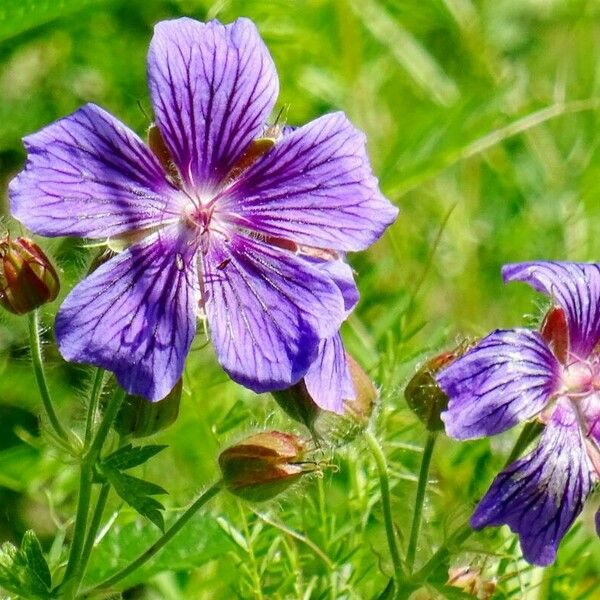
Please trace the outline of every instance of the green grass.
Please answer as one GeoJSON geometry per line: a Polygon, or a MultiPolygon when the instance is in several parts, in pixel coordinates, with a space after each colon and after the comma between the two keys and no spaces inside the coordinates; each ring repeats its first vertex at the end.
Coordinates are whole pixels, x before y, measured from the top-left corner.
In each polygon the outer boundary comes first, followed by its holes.
{"type": "MultiPolygon", "coordinates": [[[[243,14],[255,20],[275,59],[281,82],[280,106],[286,106],[289,124],[301,124],[328,111],[342,109],[368,136],[370,154],[384,193],[402,209],[397,222],[369,252],[348,257],[357,273],[362,301],[344,328],[346,345],[382,389],[376,425],[391,468],[394,517],[405,552],[425,431],[406,406],[401,393],[408,377],[429,352],[454,344],[462,336],[484,334],[496,327],[520,325],[539,313],[539,300],[522,284],[503,285],[498,274],[502,263],[531,259],[597,260],[600,256],[600,81],[597,57],[600,28],[600,2],[580,0],[259,0],[203,2],[199,0],[2,1],[0,8],[0,191],[6,214],[6,185],[25,160],[20,138],[92,100],[142,134],[148,125],[150,111],[145,78],[145,54],[155,21],[185,14],[202,20],[215,17],[227,22],[243,14]]],[[[174,570],[156,575],[157,565],[126,598],[210,600],[245,598],[323,600],[372,598],[384,589],[392,573],[385,539],[375,464],[361,440],[322,458],[336,465],[270,504],[251,508],[225,496],[211,505],[209,521],[198,521],[187,536],[174,570]]],[[[18,540],[29,527],[37,530],[54,569],[62,562],[61,540],[68,532],[76,501],[77,472],[37,437],[34,415],[39,403],[27,362],[26,320],[1,315],[0,332],[0,540],[18,540]]],[[[217,477],[216,455],[224,445],[265,427],[302,431],[282,414],[269,396],[259,397],[228,381],[200,336],[186,368],[184,401],[178,422],[155,440],[170,445],[147,469],[147,477],[168,489],[168,510],[187,504],[196,491],[217,477]]],[[[476,534],[452,554],[453,565],[479,565],[498,580],[497,598],[536,600],[591,600],[600,597],[600,549],[589,509],[563,543],[556,566],[544,571],[526,566],[513,537],[505,528],[476,534]]],[[[514,432],[486,441],[463,443],[440,439],[434,457],[416,565],[421,566],[449,534],[462,524],[508,454],[514,432]]],[[[89,369],[64,365],[52,344],[51,323],[58,303],[43,310],[51,384],[63,414],[83,426],[85,394],[93,377],[89,369]]],[[[135,535],[152,535],[152,529],[111,496],[108,506],[119,528],[103,540],[104,548],[91,567],[90,578],[135,535]]],[[[90,254],[78,240],[41,241],[62,268],[63,296],[83,273],[90,254]]],[[[441,571],[431,579],[438,587],[447,577],[441,571]]]]}

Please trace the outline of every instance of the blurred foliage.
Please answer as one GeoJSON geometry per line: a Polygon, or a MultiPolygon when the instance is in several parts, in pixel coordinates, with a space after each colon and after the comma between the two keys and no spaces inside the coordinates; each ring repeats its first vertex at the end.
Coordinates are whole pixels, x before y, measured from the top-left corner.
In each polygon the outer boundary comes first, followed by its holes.
{"type": "MultiPolygon", "coordinates": [[[[343,331],[348,347],[383,390],[377,425],[391,465],[396,524],[407,535],[424,430],[405,405],[401,391],[408,377],[432,350],[455,344],[458,337],[523,323],[523,315],[539,312],[531,291],[518,283],[503,287],[498,273],[502,263],[535,258],[599,260],[600,101],[598,51],[600,40],[600,2],[592,0],[161,0],[2,0],[0,7],[0,182],[3,189],[25,160],[20,138],[90,101],[102,105],[141,134],[152,120],[145,79],[145,56],[154,22],[186,14],[201,20],[216,17],[226,22],[244,14],[255,20],[274,57],[281,80],[280,106],[288,106],[288,122],[299,125],[325,112],[342,108],[367,135],[373,164],[384,191],[403,210],[397,222],[371,252],[349,257],[358,274],[361,302],[343,331]]],[[[390,576],[375,469],[360,441],[332,457],[337,468],[257,512],[227,497],[210,505],[215,520],[200,520],[173,542],[174,563],[159,555],[126,597],[152,599],[289,598],[308,599],[369,598],[382,591],[390,576]],[[169,564],[173,571],[156,575],[169,564]]],[[[41,442],[35,418],[39,404],[28,363],[25,321],[2,314],[0,332],[0,537],[17,543],[28,528],[37,531],[53,573],[63,568],[76,497],[76,468],[66,466],[41,442]]],[[[201,334],[186,368],[180,418],[171,428],[153,439],[170,447],[141,471],[168,490],[167,507],[181,506],[216,475],[216,455],[223,446],[265,426],[295,429],[268,396],[258,397],[226,380],[201,334]]],[[[453,560],[457,566],[473,564],[499,577],[497,598],[592,600],[599,597],[600,555],[589,510],[567,538],[553,569],[533,569],[520,560],[515,538],[503,528],[476,534],[453,560]]],[[[503,461],[515,436],[511,433],[491,440],[461,444],[443,439],[436,453],[417,562],[421,565],[447,535],[461,525],[503,461]]],[[[64,365],[52,343],[51,307],[44,308],[46,360],[61,412],[81,427],[92,374],[86,367],[64,365]]],[[[102,577],[100,569],[135,551],[125,541],[150,539],[157,531],[111,494],[107,514],[117,528],[103,538],[89,577],[102,577]]],[[[92,255],[79,240],[40,240],[60,265],[64,295],[85,271],[92,255]]],[[[431,583],[439,591],[448,573],[440,571],[431,583]]]]}

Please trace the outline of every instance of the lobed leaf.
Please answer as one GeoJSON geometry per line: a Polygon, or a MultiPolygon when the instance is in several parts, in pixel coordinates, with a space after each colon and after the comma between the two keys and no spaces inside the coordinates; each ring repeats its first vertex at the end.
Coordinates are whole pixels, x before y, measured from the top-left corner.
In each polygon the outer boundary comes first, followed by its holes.
{"type": "Polygon", "coordinates": [[[104,466],[116,470],[126,470],[144,464],[151,458],[166,448],[166,445],[156,445],[138,446],[134,447],[132,444],[128,444],[109,455],[103,461],[104,466]]]}
{"type": "Polygon", "coordinates": [[[123,473],[115,469],[105,468],[104,473],[114,488],[116,492],[124,501],[141,515],[148,519],[164,532],[164,519],[161,512],[165,507],[151,496],[167,493],[165,489],[158,485],[123,473]]]}
{"type": "Polygon", "coordinates": [[[52,584],[50,571],[38,539],[33,531],[26,531],[20,549],[7,542],[0,549],[0,586],[7,591],[15,594],[20,598],[24,598],[28,600],[47,600],[54,597],[51,591],[52,584]]]}

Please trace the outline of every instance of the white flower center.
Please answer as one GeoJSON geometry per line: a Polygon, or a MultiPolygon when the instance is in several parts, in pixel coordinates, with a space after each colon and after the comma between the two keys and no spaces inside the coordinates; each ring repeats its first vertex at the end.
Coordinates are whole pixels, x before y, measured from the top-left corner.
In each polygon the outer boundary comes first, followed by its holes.
{"type": "Polygon", "coordinates": [[[587,395],[600,387],[600,379],[598,371],[598,365],[590,363],[586,361],[577,361],[572,363],[564,368],[561,377],[565,393],[570,396],[587,395]]]}

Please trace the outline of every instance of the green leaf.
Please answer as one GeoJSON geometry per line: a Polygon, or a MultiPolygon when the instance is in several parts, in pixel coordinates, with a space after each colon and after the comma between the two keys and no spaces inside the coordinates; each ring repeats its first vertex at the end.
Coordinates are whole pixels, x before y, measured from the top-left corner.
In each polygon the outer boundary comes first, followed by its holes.
{"type": "Polygon", "coordinates": [[[164,520],[161,511],[164,510],[164,506],[151,496],[168,493],[162,487],[152,483],[123,473],[115,469],[105,468],[104,472],[107,478],[114,488],[117,493],[124,501],[141,515],[147,518],[164,532],[164,520]]]}
{"type": "Polygon", "coordinates": [[[143,464],[167,447],[166,445],[151,445],[134,447],[131,443],[114,452],[105,458],[103,462],[106,467],[118,470],[126,470],[143,464]]]}
{"type": "Polygon", "coordinates": [[[39,542],[33,531],[26,531],[20,549],[9,543],[5,543],[0,549],[0,586],[6,590],[28,600],[46,600],[52,598],[51,588],[52,584],[50,571],[39,542]]]}
{"type": "MultiPolygon", "coordinates": [[[[141,582],[146,582],[155,575],[164,571],[189,571],[194,568],[205,565],[210,560],[222,557],[236,548],[235,544],[210,514],[200,512],[196,514],[176,536],[153,558],[117,585],[117,589],[125,589],[141,582]]],[[[100,542],[94,550],[85,580],[85,586],[94,586],[130,563],[155,542],[158,536],[156,530],[150,526],[140,527],[139,522],[122,522],[123,515],[100,542]]],[[[180,513],[172,516],[172,521],[176,520],[180,513]]]]}
{"type": "Polygon", "coordinates": [[[30,29],[79,10],[89,5],[101,4],[103,0],[3,0],[0,4],[0,40],[4,40],[30,29]]]}
{"type": "Polygon", "coordinates": [[[47,589],[51,588],[52,584],[50,571],[42,550],[40,543],[33,531],[30,530],[25,533],[22,543],[21,551],[25,557],[26,563],[42,585],[47,589]]]}

